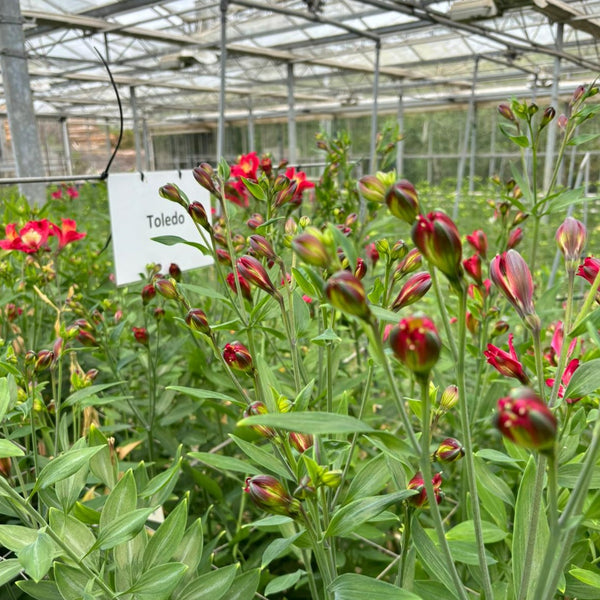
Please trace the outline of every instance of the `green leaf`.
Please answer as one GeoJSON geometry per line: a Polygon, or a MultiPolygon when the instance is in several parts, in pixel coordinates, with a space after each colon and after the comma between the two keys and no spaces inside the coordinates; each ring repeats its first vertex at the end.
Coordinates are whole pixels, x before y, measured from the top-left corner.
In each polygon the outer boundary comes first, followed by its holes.
{"type": "Polygon", "coordinates": [[[296,584],[305,572],[306,571],[300,569],[295,572],[280,576],[273,579],[268,583],[265,589],[265,595],[275,594],[281,592],[290,588],[296,584]]]}
{"type": "Polygon", "coordinates": [[[384,487],[391,477],[391,473],[388,467],[385,454],[378,454],[373,458],[364,463],[352,480],[345,498],[345,503],[378,493],[384,487]]]}
{"type": "Polygon", "coordinates": [[[475,459],[474,462],[477,479],[478,484],[484,487],[510,506],[514,506],[514,496],[512,491],[505,481],[493,473],[489,467],[484,462],[479,459],[475,459]]]}
{"type": "Polygon", "coordinates": [[[600,307],[591,312],[587,314],[583,319],[579,321],[569,333],[568,336],[571,339],[575,337],[585,333],[587,330],[587,325],[589,321],[595,330],[600,329],[600,307]]]}
{"type": "Polygon", "coordinates": [[[568,145],[575,146],[580,145],[593,140],[599,137],[600,133],[589,133],[583,134],[573,137],[567,144],[568,145]]]}
{"type": "Polygon", "coordinates": [[[49,515],[49,523],[51,528],[66,545],[80,558],[86,557],[83,561],[90,567],[97,568],[99,560],[99,553],[95,552],[89,554],[90,550],[93,546],[96,540],[94,535],[87,526],[72,516],[54,508],[50,508],[49,515]]]}
{"type": "Polygon", "coordinates": [[[0,546],[3,546],[13,552],[18,552],[28,545],[34,543],[37,537],[37,530],[22,526],[16,525],[2,524],[0,527],[0,546]]]}
{"type": "Polygon", "coordinates": [[[311,339],[310,341],[318,345],[325,346],[331,344],[339,344],[342,340],[331,328],[327,328],[323,333],[311,339]]]}
{"type": "Polygon", "coordinates": [[[242,176],[241,180],[247,189],[253,197],[260,201],[265,202],[267,199],[265,192],[261,186],[257,183],[250,180],[242,176]]]}
{"type": "MultiPolygon", "coordinates": [[[[160,492],[162,496],[168,495],[177,481],[178,476],[181,469],[182,458],[180,456],[181,450],[181,446],[177,449],[177,454],[172,465],[166,470],[160,473],[151,479],[145,488],[139,494],[140,498],[144,499],[152,497],[160,492]]],[[[155,498],[156,504],[161,504],[165,499],[155,498]]]]}
{"type": "Polygon", "coordinates": [[[355,272],[358,257],[354,243],[345,235],[343,234],[341,230],[332,223],[328,223],[328,229],[330,233],[335,241],[337,246],[341,248],[347,260],[348,260],[351,272],[355,272]]]}
{"type": "Polygon", "coordinates": [[[176,561],[188,565],[188,575],[195,573],[198,566],[201,560],[204,541],[202,519],[198,517],[190,526],[186,531],[174,555],[176,561]]]}
{"type": "Polygon", "coordinates": [[[16,577],[17,577],[23,568],[20,564],[19,559],[14,558],[10,559],[5,559],[0,562],[0,587],[11,581],[16,577]]]}
{"type": "MultiPolygon", "coordinates": [[[[475,542],[453,540],[449,540],[448,544],[454,561],[470,565],[476,566],[480,565],[477,545],[475,542]]],[[[486,551],[486,565],[492,565],[497,563],[490,553],[486,551]]]]}
{"type": "Polygon", "coordinates": [[[178,287],[180,287],[184,290],[188,290],[201,296],[204,297],[216,299],[228,302],[229,300],[226,296],[222,294],[215,289],[188,283],[178,283],[178,287]]]}
{"type": "Polygon", "coordinates": [[[502,452],[492,449],[482,449],[475,453],[476,458],[484,459],[490,462],[502,464],[517,466],[524,461],[512,457],[502,452]]]}
{"type": "Polygon", "coordinates": [[[171,246],[178,244],[182,244],[190,246],[195,248],[201,251],[205,255],[211,255],[210,251],[207,247],[202,244],[195,242],[189,241],[184,239],[179,236],[171,235],[164,235],[151,238],[152,240],[156,242],[164,245],[171,246]]]}
{"type": "Polygon", "coordinates": [[[234,580],[238,567],[236,563],[207,573],[191,581],[183,590],[179,596],[178,600],[220,600],[227,592],[234,580]]]}
{"type": "Polygon", "coordinates": [[[39,582],[48,572],[52,564],[55,554],[55,547],[50,537],[44,531],[40,530],[34,542],[22,548],[18,553],[18,559],[26,572],[35,582],[39,582]]]}
{"type": "MultiPolygon", "coordinates": [[[[531,456],[522,477],[515,506],[513,533],[512,552],[513,583],[516,595],[519,590],[524,566],[526,562],[525,558],[530,526],[532,515],[532,500],[534,493],[536,474],[536,460],[531,456]]],[[[528,588],[525,592],[527,596],[533,591],[540,577],[545,577],[548,575],[540,572],[545,551],[547,547],[549,535],[548,524],[544,516],[545,512],[544,502],[540,499],[541,504],[534,550],[530,567],[531,571],[528,588]]]]}
{"type": "Polygon", "coordinates": [[[139,600],[145,599],[154,600],[167,599],[178,585],[187,569],[187,566],[181,563],[168,563],[151,568],[143,573],[139,580],[126,592],[135,594],[139,600]]]}
{"type": "Polygon", "coordinates": [[[523,135],[513,135],[509,132],[508,128],[501,124],[499,127],[503,134],[509,139],[519,146],[523,148],[528,148],[530,144],[527,136],[523,135]]]}
{"type": "Polygon", "coordinates": [[[394,323],[398,323],[400,319],[399,315],[392,311],[376,305],[371,303],[370,307],[371,311],[376,318],[380,321],[394,323]]]}
{"type": "Polygon", "coordinates": [[[137,503],[137,488],[133,472],[130,468],[121,478],[109,495],[105,503],[101,514],[99,523],[101,531],[117,518],[123,514],[135,510],[137,503]]]}
{"type": "Polygon", "coordinates": [[[0,439],[0,458],[17,457],[24,456],[24,453],[16,444],[9,440],[4,439],[0,439]]]}
{"type": "Polygon", "coordinates": [[[298,268],[292,267],[291,272],[294,279],[298,286],[300,287],[301,291],[309,296],[314,297],[318,295],[315,287],[304,275],[298,268]]]}
{"type": "Polygon", "coordinates": [[[362,498],[354,501],[338,509],[333,515],[325,533],[325,537],[338,536],[344,536],[349,534],[356,530],[359,526],[375,517],[384,510],[393,504],[398,503],[417,493],[413,490],[403,490],[398,492],[379,496],[362,498]]]}
{"type": "Polygon", "coordinates": [[[569,571],[569,574],[587,585],[591,586],[595,588],[600,589],[600,574],[586,569],[578,568],[574,568],[569,571]]]}
{"type": "Polygon", "coordinates": [[[284,555],[290,548],[296,540],[298,538],[305,532],[303,530],[287,538],[279,538],[272,541],[267,547],[263,553],[261,564],[261,569],[263,569],[267,566],[274,560],[284,555]]]}
{"type": "Polygon", "coordinates": [[[144,553],[144,570],[169,561],[177,549],[184,535],[187,522],[187,498],[186,496],[167,517],[152,536],[149,541],[144,553]]]}
{"type": "Polygon", "coordinates": [[[227,594],[227,600],[247,600],[254,597],[260,581],[260,569],[254,569],[236,577],[227,594]]]}
{"type": "Polygon", "coordinates": [[[118,381],[109,383],[94,385],[79,390],[70,395],[63,403],[63,407],[67,407],[75,404],[91,396],[97,395],[100,391],[126,383],[123,381],[118,381]]]}
{"type": "Polygon", "coordinates": [[[16,581],[16,586],[24,592],[36,600],[64,600],[64,597],[61,595],[55,582],[44,580],[37,583],[27,580],[16,581]]]}
{"type": "Polygon", "coordinates": [[[40,473],[36,482],[32,493],[41,489],[45,489],[59,481],[68,478],[84,466],[88,464],[89,461],[102,447],[92,447],[70,450],[48,462],[40,473]]]}
{"type": "MultiPolygon", "coordinates": [[[[583,465],[580,463],[569,463],[559,467],[558,474],[558,481],[560,486],[570,489],[574,489],[576,487],[583,465]]],[[[592,473],[589,485],[589,489],[594,490],[600,489],[600,468],[595,467],[592,473]]]]}
{"type": "Polygon", "coordinates": [[[226,402],[229,402],[241,407],[246,407],[247,403],[234,398],[225,394],[211,390],[204,390],[195,388],[178,386],[167,386],[166,390],[173,390],[190,396],[199,399],[222,400],[226,402]]]}
{"type": "MultiPolygon", "coordinates": [[[[446,536],[448,540],[475,542],[474,522],[471,519],[458,524],[447,532],[446,536]]],[[[506,538],[508,533],[504,531],[492,523],[485,521],[481,521],[483,538],[485,544],[498,542],[506,538]]]]}
{"type": "MultiPolygon", "coordinates": [[[[12,399],[11,388],[8,377],[2,377],[0,380],[0,422],[1,422],[13,403],[12,399]]],[[[11,378],[14,383],[14,378],[13,380],[11,376],[11,378]]]]}
{"type": "Polygon", "coordinates": [[[334,600],[365,600],[366,597],[369,600],[421,600],[420,596],[391,584],[362,575],[353,573],[346,573],[338,577],[330,584],[329,589],[334,595],[334,600]]]}
{"type": "Polygon", "coordinates": [[[189,452],[188,455],[218,470],[222,470],[243,473],[243,474],[254,475],[261,474],[262,470],[256,468],[252,465],[237,458],[205,452],[189,452]]]}
{"type": "Polygon", "coordinates": [[[281,477],[289,479],[292,477],[283,464],[270,452],[262,448],[241,439],[230,433],[229,436],[242,451],[263,470],[267,470],[281,477]]]}
{"type": "Polygon", "coordinates": [[[121,515],[101,529],[97,539],[92,549],[106,550],[131,539],[141,531],[150,515],[157,507],[137,509],[121,515]]]}
{"type": "Polygon", "coordinates": [[[79,569],[60,562],[54,562],[54,578],[59,591],[63,600],[81,600],[86,595],[89,582],[89,578],[79,569]]]}
{"type": "Polygon", "coordinates": [[[257,415],[245,418],[238,422],[238,426],[263,425],[304,433],[321,434],[368,432],[374,431],[369,425],[351,416],[335,414],[324,412],[304,412],[300,413],[294,411],[286,413],[273,413],[262,415],[257,415]]]}
{"type": "Polygon", "coordinates": [[[564,398],[577,398],[585,396],[592,393],[600,388],[600,359],[593,359],[593,360],[580,364],[573,374],[569,382],[565,391],[564,398]]]}

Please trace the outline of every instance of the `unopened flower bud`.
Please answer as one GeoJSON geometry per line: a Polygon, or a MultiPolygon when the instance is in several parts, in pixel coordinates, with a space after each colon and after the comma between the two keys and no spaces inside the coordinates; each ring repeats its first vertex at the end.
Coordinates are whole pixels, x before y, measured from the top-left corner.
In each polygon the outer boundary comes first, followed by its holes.
{"type": "Polygon", "coordinates": [[[314,439],[312,434],[301,433],[295,432],[290,432],[288,436],[289,441],[292,446],[300,453],[304,452],[314,445],[314,439]]]}
{"type": "Polygon", "coordinates": [[[268,512],[275,514],[285,515],[293,517],[299,513],[300,507],[300,503],[289,494],[278,480],[271,476],[267,475],[257,475],[246,479],[244,490],[248,494],[255,505],[259,508],[268,512]]]}
{"type": "Polygon", "coordinates": [[[213,167],[207,163],[202,163],[193,170],[193,175],[195,180],[203,187],[209,191],[212,195],[218,195],[218,191],[214,181],[214,175],[215,175],[213,167]]]}
{"type": "Polygon", "coordinates": [[[298,225],[293,217],[289,217],[286,221],[284,226],[284,230],[287,235],[294,235],[298,229],[298,225]]]}
{"type": "Polygon", "coordinates": [[[587,237],[587,232],[584,224],[572,217],[567,217],[560,226],[556,233],[556,242],[565,259],[568,271],[574,271],[578,264],[580,256],[585,246],[587,237]]]}
{"type": "Polygon", "coordinates": [[[239,274],[249,282],[255,285],[264,291],[271,295],[277,295],[278,293],[264,267],[257,259],[249,255],[245,255],[238,259],[236,263],[239,274]]]}
{"type": "Polygon", "coordinates": [[[554,118],[556,114],[556,110],[551,106],[550,106],[545,109],[539,126],[540,130],[549,124],[554,118]]]}
{"type": "Polygon", "coordinates": [[[360,257],[358,257],[357,260],[356,269],[355,267],[354,275],[358,280],[362,280],[365,276],[367,272],[367,265],[365,261],[360,257]]]}
{"type": "Polygon", "coordinates": [[[539,110],[538,104],[532,103],[529,105],[528,112],[529,116],[532,116],[536,114],[539,110]]]}
{"type": "Polygon", "coordinates": [[[149,342],[149,335],[147,329],[143,327],[132,327],[132,331],[135,339],[139,344],[143,345],[148,346],[149,342]]]}
{"type": "Polygon", "coordinates": [[[298,222],[298,225],[303,228],[307,228],[311,224],[311,220],[309,216],[308,215],[305,215],[301,216],[298,222]]]}
{"type": "Polygon", "coordinates": [[[585,86],[583,85],[579,85],[575,90],[570,101],[570,105],[573,106],[576,102],[580,100],[584,94],[586,90],[585,86]]]}
{"type": "Polygon", "coordinates": [[[258,213],[254,213],[246,222],[247,226],[251,229],[254,230],[261,226],[265,221],[264,217],[260,214],[258,213]]]}
{"type": "Polygon", "coordinates": [[[305,232],[294,238],[291,243],[293,251],[306,263],[320,268],[327,268],[331,262],[331,258],[327,249],[320,236],[309,232],[305,232]]]}
{"type": "Polygon", "coordinates": [[[390,251],[390,256],[391,260],[395,261],[396,260],[400,260],[404,259],[407,255],[409,251],[407,244],[402,240],[397,240],[393,245],[390,251]]]}
{"type": "Polygon", "coordinates": [[[216,248],[216,257],[218,262],[226,266],[232,266],[232,263],[231,258],[229,254],[226,250],[220,248],[216,248]]]}
{"type": "Polygon", "coordinates": [[[442,345],[436,328],[432,321],[425,317],[414,316],[402,320],[391,331],[389,337],[390,345],[396,357],[415,374],[423,378],[427,377],[439,358],[442,345]]]}
{"type": "Polygon", "coordinates": [[[327,281],[325,292],[330,304],[335,308],[347,313],[363,319],[369,319],[371,312],[367,303],[366,293],[363,285],[355,276],[346,271],[339,271],[330,277],[327,281]]]}
{"type": "MultiPolygon", "coordinates": [[[[268,414],[268,410],[265,404],[259,400],[249,405],[243,413],[244,418],[252,416],[268,414]]],[[[271,427],[260,425],[251,425],[250,428],[263,437],[268,438],[273,438],[277,436],[276,431],[271,427]]]]}
{"type": "Polygon", "coordinates": [[[406,180],[401,180],[396,183],[387,191],[385,199],[388,207],[392,214],[410,225],[413,223],[420,210],[417,192],[413,184],[406,180]]]}
{"type": "Polygon", "coordinates": [[[186,196],[180,189],[177,185],[173,184],[168,184],[159,188],[159,194],[161,197],[176,203],[187,209],[188,204],[188,200],[186,196]]]}
{"type": "Polygon", "coordinates": [[[444,463],[450,463],[460,459],[464,456],[465,452],[464,448],[460,442],[453,438],[445,438],[439,445],[434,454],[435,459],[439,462],[444,463]]]}
{"type": "Polygon", "coordinates": [[[424,271],[413,274],[407,279],[391,307],[391,309],[395,312],[403,308],[420,300],[428,291],[431,288],[432,282],[430,273],[424,271]]]}
{"type": "Polygon", "coordinates": [[[153,312],[153,316],[154,318],[157,322],[162,320],[165,316],[166,313],[163,307],[156,307],[153,312]]]}
{"type": "Polygon", "coordinates": [[[415,248],[410,250],[397,266],[394,273],[394,281],[398,281],[407,275],[414,272],[420,268],[422,264],[422,253],[417,249],[415,248]]]}
{"type": "Polygon", "coordinates": [[[156,290],[153,284],[151,283],[144,286],[141,293],[142,300],[144,305],[146,305],[151,302],[151,301],[156,295],[156,290]]]}
{"type": "Polygon", "coordinates": [[[320,475],[320,483],[325,486],[334,489],[340,486],[342,476],[342,472],[339,470],[324,470],[320,475]]]}
{"type": "Polygon", "coordinates": [[[513,249],[522,241],[524,233],[522,228],[518,227],[512,230],[508,238],[507,243],[507,250],[513,249]]]}
{"type": "Polygon", "coordinates": [[[182,273],[180,267],[175,263],[170,263],[169,268],[169,276],[177,282],[181,282],[182,273]]]}
{"type": "Polygon", "coordinates": [[[179,299],[179,294],[176,288],[174,280],[161,278],[155,281],[154,285],[158,294],[159,294],[166,299],[179,299]]]}
{"type": "Polygon", "coordinates": [[[204,311],[198,308],[193,308],[188,311],[185,317],[185,321],[188,326],[194,331],[202,333],[208,335],[210,334],[210,328],[207,317],[204,311]]]}
{"type": "Polygon", "coordinates": [[[508,120],[512,122],[516,122],[515,116],[512,110],[508,104],[503,103],[497,106],[498,110],[498,111],[501,116],[508,120]]]}
{"type": "Polygon", "coordinates": [[[440,409],[445,412],[449,411],[458,403],[459,399],[458,387],[453,384],[446,387],[442,394],[440,401],[440,409]]]}
{"type": "Polygon", "coordinates": [[[386,188],[385,184],[373,175],[367,175],[359,178],[357,186],[359,194],[368,201],[383,203],[385,199],[386,188]]]}
{"type": "Polygon", "coordinates": [[[98,345],[96,339],[93,334],[86,330],[80,329],[76,339],[84,346],[89,347],[93,347],[98,345]]]}
{"type": "Polygon", "coordinates": [[[38,352],[34,368],[35,372],[40,372],[45,370],[49,368],[52,364],[55,358],[55,355],[53,351],[46,350],[42,350],[38,352]]]}
{"type": "Polygon", "coordinates": [[[223,358],[225,361],[232,369],[244,372],[250,372],[253,368],[253,362],[252,357],[248,349],[242,344],[238,342],[233,342],[225,345],[223,352],[223,358]]]}
{"type": "Polygon", "coordinates": [[[276,254],[270,242],[263,236],[256,234],[249,237],[249,244],[251,249],[257,256],[273,260],[277,258],[276,254]]]}
{"type": "Polygon", "coordinates": [[[510,397],[501,398],[498,402],[498,411],[495,417],[495,424],[502,434],[521,447],[540,450],[540,451],[549,450],[554,444],[557,432],[557,422],[555,416],[542,400],[530,388],[520,388],[510,397]]]}
{"type": "MultiPolygon", "coordinates": [[[[410,497],[406,500],[413,506],[419,508],[426,508],[428,504],[427,494],[425,487],[425,483],[421,472],[417,472],[407,485],[407,489],[414,490],[419,493],[410,497]]],[[[442,493],[440,489],[442,481],[441,473],[437,473],[432,477],[432,482],[436,503],[439,504],[443,497],[442,493]]]]}
{"type": "Polygon", "coordinates": [[[479,254],[476,254],[463,261],[463,266],[466,272],[477,284],[481,285],[482,281],[482,263],[481,258],[479,254]]]}
{"type": "MultiPolygon", "coordinates": [[[[252,299],[252,295],[250,285],[247,280],[238,273],[237,272],[237,276],[242,297],[249,301],[253,300],[252,299]]],[[[235,293],[237,293],[237,289],[235,280],[235,276],[233,271],[226,276],[226,281],[231,290],[235,293]]]]}
{"type": "Polygon", "coordinates": [[[188,213],[194,222],[199,225],[206,230],[210,231],[211,227],[204,207],[201,203],[197,202],[191,202],[187,208],[188,213]]]}
{"type": "Polygon", "coordinates": [[[566,129],[568,122],[568,118],[565,114],[561,114],[558,118],[557,121],[557,125],[560,129],[564,131],[566,129]]]}
{"type": "Polygon", "coordinates": [[[289,184],[284,188],[280,191],[276,193],[274,201],[274,207],[277,208],[289,202],[293,201],[296,195],[298,185],[295,179],[291,181],[288,179],[289,184]]]}
{"type": "Polygon", "coordinates": [[[493,338],[503,334],[507,332],[509,328],[509,323],[504,320],[498,320],[494,325],[490,334],[490,337],[493,338]]]}

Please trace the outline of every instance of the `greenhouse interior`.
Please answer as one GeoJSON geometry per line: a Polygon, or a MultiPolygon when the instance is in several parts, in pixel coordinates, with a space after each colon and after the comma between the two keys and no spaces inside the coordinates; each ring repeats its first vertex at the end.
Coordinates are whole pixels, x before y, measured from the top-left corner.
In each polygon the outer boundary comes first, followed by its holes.
{"type": "Polygon", "coordinates": [[[600,251],[600,0],[0,0],[0,600],[600,600],[600,251]]]}

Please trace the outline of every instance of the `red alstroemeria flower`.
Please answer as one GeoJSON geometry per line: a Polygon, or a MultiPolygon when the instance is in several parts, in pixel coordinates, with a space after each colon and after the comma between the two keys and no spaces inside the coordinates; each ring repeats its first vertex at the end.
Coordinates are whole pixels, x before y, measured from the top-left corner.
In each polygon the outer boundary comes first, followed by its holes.
{"type": "Polygon", "coordinates": [[[18,250],[30,254],[36,252],[47,243],[48,236],[52,234],[50,230],[50,224],[47,219],[36,221],[30,221],[17,233],[15,224],[8,224],[6,227],[6,238],[0,241],[0,248],[8,250],[18,250]]]}
{"type": "Polygon", "coordinates": [[[58,189],[51,193],[51,198],[54,199],[61,199],[62,197],[62,189],[58,189]]]}
{"type": "Polygon", "coordinates": [[[508,339],[509,353],[489,343],[487,348],[484,352],[487,362],[493,366],[497,371],[503,375],[516,378],[524,385],[527,385],[529,380],[524,370],[523,366],[519,360],[513,345],[513,334],[510,334],[508,339]]]}
{"type": "Polygon", "coordinates": [[[247,188],[241,180],[225,183],[225,196],[228,200],[241,207],[246,208],[249,204],[247,188]]]}
{"type": "MultiPolygon", "coordinates": [[[[549,352],[544,356],[554,367],[557,363],[556,359],[561,354],[564,337],[564,330],[562,321],[558,321],[555,325],[554,332],[551,343],[549,352]]],[[[571,342],[568,349],[566,357],[567,361],[569,359],[573,352],[577,343],[577,338],[574,338],[571,342]]]]}
{"type": "Polygon", "coordinates": [[[244,177],[247,179],[257,180],[257,173],[260,162],[260,160],[256,152],[252,152],[245,155],[241,155],[237,164],[231,167],[231,177],[244,177]]]}
{"type": "Polygon", "coordinates": [[[71,219],[66,219],[62,218],[62,228],[53,223],[50,224],[51,231],[51,235],[55,235],[57,237],[59,245],[59,250],[71,242],[84,238],[86,233],[76,231],[76,222],[71,219]]]}
{"type": "Polygon", "coordinates": [[[72,199],[74,199],[78,197],[79,195],[79,193],[77,189],[71,186],[66,188],[66,194],[72,199]]]}
{"type": "Polygon", "coordinates": [[[314,188],[315,184],[307,180],[306,172],[298,171],[293,167],[289,167],[286,169],[285,176],[291,181],[295,181],[297,185],[292,202],[291,200],[292,204],[296,204],[301,201],[304,190],[314,188]]]}
{"type": "MultiPolygon", "coordinates": [[[[580,363],[579,359],[572,359],[569,363],[563,373],[558,390],[558,397],[562,399],[573,374],[578,367],[580,363]]],[[[565,400],[567,404],[573,404],[581,400],[580,396],[575,398],[566,398],[565,400]]],[[[553,387],[555,382],[555,378],[548,378],[545,382],[548,387],[553,387]]]]}

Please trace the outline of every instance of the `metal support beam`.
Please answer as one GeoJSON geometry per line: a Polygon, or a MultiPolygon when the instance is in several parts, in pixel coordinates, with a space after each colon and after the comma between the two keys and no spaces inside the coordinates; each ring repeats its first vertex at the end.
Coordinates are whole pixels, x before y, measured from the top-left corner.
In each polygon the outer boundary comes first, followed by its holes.
{"type": "MultiPolygon", "coordinates": [[[[404,136],[404,112],[403,89],[403,84],[401,81],[399,89],[398,101],[397,122],[400,136],[404,136]]],[[[404,142],[401,138],[396,144],[396,172],[398,177],[402,177],[404,170],[404,142]]]]}
{"type": "Polygon", "coordinates": [[[288,63],[287,68],[288,107],[288,117],[287,121],[288,131],[288,160],[290,164],[295,165],[297,161],[296,150],[297,145],[296,132],[296,126],[294,96],[294,76],[293,63],[288,63]]]}
{"type": "Polygon", "coordinates": [[[216,159],[217,163],[223,157],[224,145],[225,121],[225,98],[226,76],[227,42],[227,20],[228,0],[221,0],[220,8],[221,20],[220,55],[220,78],[219,101],[219,110],[217,138],[216,159]]]}
{"type": "Polygon", "coordinates": [[[62,117],[60,120],[62,131],[62,138],[64,158],[65,165],[67,174],[72,176],[72,163],[70,142],[67,119],[66,117],[62,117]]]}
{"type": "MultiPolygon", "coordinates": [[[[2,0],[2,19],[0,19],[0,65],[6,102],[17,176],[23,177],[44,175],[43,161],[30,84],[19,0],[2,0]]],[[[45,185],[39,184],[20,185],[21,194],[27,196],[31,205],[43,205],[46,200],[45,185]]]]}
{"type": "Polygon", "coordinates": [[[252,99],[249,97],[248,117],[247,126],[247,135],[248,141],[246,151],[249,152],[256,151],[255,144],[255,137],[254,120],[252,99]]]}
{"type": "Polygon", "coordinates": [[[142,119],[142,136],[145,160],[144,159],[145,169],[149,171],[153,170],[153,166],[152,147],[147,124],[147,120],[144,116],[142,119]]]}
{"type": "MultiPolygon", "coordinates": [[[[544,165],[544,177],[543,182],[544,190],[548,191],[551,181],[554,165],[554,158],[557,130],[556,119],[548,125],[547,132],[546,149],[544,165]]],[[[551,105],[557,110],[557,116],[559,113],[559,83],[561,68],[561,58],[557,56],[554,60],[554,65],[551,95],[551,105]]],[[[564,25],[563,23],[557,23],[556,40],[556,47],[559,52],[562,48],[564,25]]]]}
{"type": "Polygon", "coordinates": [[[474,63],[474,68],[472,82],[471,94],[468,107],[462,148],[459,160],[457,172],[457,182],[452,216],[455,220],[458,215],[459,204],[461,197],[463,179],[470,139],[470,134],[475,112],[475,96],[479,63],[479,57],[477,56],[474,63]]]}
{"type": "Polygon", "coordinates": [[[369,173],[374,174],[377,168],[376,142],[377,132],[378,102],[379,69],[380,65],[380,56],[381,44],[378,40],[375,45],[375,62],[373,74],[373,100],[371,120],[371,143],[370,150],[369,173]]]}
{"type": "Polygon", "coordinates": [[[133,119],[133,128],[136,164],[136,170],[142,173],[143,169],[141,151],[140,126],[135,91],[135,86],[130,86],[130,100],[133,119]]]}
{"type": "Polygon", "coordinates": [[[477,107],[478,106],[474,105],[473,110],[473,115],[471,127],[470,155],[469,172],[469,192],[471,195],[474,191],[474,183],[476,167],[476,150],[477,128],[477,107]]]}
{"type": "Polygon", "coordinates": [[[490,179],[495,175],[496,165],[496,143],[497,121],[497,111],[492,111],[492,119],[490,137],[490,155],[488,172],[488,176],[490,179]]]}

